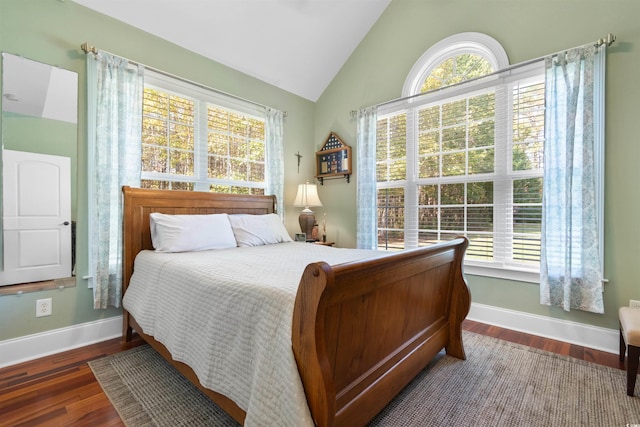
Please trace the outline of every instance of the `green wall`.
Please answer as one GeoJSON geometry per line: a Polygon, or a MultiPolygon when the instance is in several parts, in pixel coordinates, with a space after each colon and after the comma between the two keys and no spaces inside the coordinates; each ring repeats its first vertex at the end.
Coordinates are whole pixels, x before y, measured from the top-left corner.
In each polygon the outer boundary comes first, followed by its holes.
{"type": "MultiPolygon", "coordinates": [[[[607,56],[606,133],[605,275],[610,281],[605,287],[605,315],[574,311],[569,313],[539,304],[538,285],[469,275],[468,280],[472,293],[473,302],[614,329],[618,327],[617,306],[628,304],[629,298],[640,299],[640,249],[637,243],[640,239],[637,217],[640,210],[640,198],[636,183],[640,181],[638,115],[640,111],[640,86],[636,81],[640,63],[638,48],[640,44],[640,2],[633,0],[598,1],[590,0],[449,0],[392,0],[390,5],[316,103],[315,146],[319,148],[330,131],[335,131],[347,143],[355,146],[356,124],[351,111],[400,97],[403,84],[414,63],[429,47],[448,36],[463,32],[481,32],[493,37],[504,47],[512,64],[517,63],[597,40],[611,31],[617,38],[607,56]]],[[[332,226],[339,231],[338,245],[355,246],[355,208],[356,186],[353,178],[351,184],[333,181],[320,188],[319,194],[329,218],[333,218],[332,226]]]]}
{"type": "Polygon", "coordinates": [[[5,117],[2,123],[7,148],[28,151],[65,155],[77,159],[77,163],[72,162],[74,207],[78,230],[78,276],[76,288],[0,296],[0,341],[119,315],[120,309],[94,310],[92,291],[82,277],[86,275],[87,232],[86,195],[86,87],[85,56],[79,45],[86,42],[99,48],[135,61],[243,98],[287,112],[284,131],[285,145],[285,199],[286,225],[293,234],[297,229],[298,208],[291,207],[297,184],[313,178],[313,172],[308,176],[302,172],[312,170],[314,103],[236,71],[79,5],[71,1],[47,0],[1,0],[0,5],[0,51],[15,54],[77,72],[79,77],[79,117],[77,131],[77,148],[68,146],[70,139],[68,129],[63,129],[64,135],[52,130],[50,135],[38,128],[30,127],[26,121],[17,124],[18,118],[5,117]],[[35,300],[49,297],[53,299],[53,316],[35,319],[35,300]],[[298,150],[304,157],[298,174],[295,154],[298,150]],[[19,135],[19,129],[26,127],[31,130],[24,136],[19,135]],[[66,147],[52,148],[51,144],[59,144],[62,138],[66,147]]]}
{"type": "MultiPolygon", "coordinates": [[[[640,42],[640,4],[635,0],[596,1],[592,0],[393,0],[384,13],[321,97],[315,104],[66,0],[1,0],[0,5],[0,50],[76,71],[79,76],[79,112],[76,174],[79,278],[86,274],[86,146],[86,96],[85,59],[79,45],[86,41],[101,49],[244,98],[287,111],[285,122],[285,188],[286,224],[290,232],[298,231],[297,218],[300,209],[291,206],[297,185],[314,176],[313,154],[333,131],[356,150],[355,137],[356,125],[350,111],[400,97],[405,78],[415,62],[430,46],[446,37],[460,32],[475,31],[491,35],[503,45],[512,64],[589,42],[613,32],[618,40],[609,51],[607,77],[606,179],[605,274],[610,281],[605,288],[606,314],[602,315],[574,311],[568,313],[538,304],[538,285],[468,275],[474,302],[615,329],[617,325],[617,307],[640,297],[636,278],[640,276],[640,250],[636,244],[640,237],[637,219],[640,203],[635,183],[640,181],[637,160],[640,156],[636,116],[640,111],[640,86],[635,81],[640,59],[637,47],[640,42]],[[296,152],[303,155],[298,174],[296,152]]],[[[92,292],[81,278],[76,288],[0,297],[0,341],[118,315],[120,309],[93,310],[92,292]],[[35,299],[53,297],[53,316],[35,319],[35,299]]],[[[318,189],[324,207],[315,210],[317,215],[327,212],[327,237],[344,247],[355,247],[356,216],[355,211],[356,182],[354,174],[349,184],[344,179],[327,181],[318,189]]]]}

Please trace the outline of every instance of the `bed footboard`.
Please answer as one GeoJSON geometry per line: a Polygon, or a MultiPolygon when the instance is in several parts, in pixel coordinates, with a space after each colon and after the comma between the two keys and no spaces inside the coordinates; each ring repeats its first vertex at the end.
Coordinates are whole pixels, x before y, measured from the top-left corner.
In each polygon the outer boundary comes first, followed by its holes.
{"type": "Polygon", "coordinates": [[[469,311],[471,299],[462,271],[462,262],[468,243],[467,238],[458,238],[452,241],[424,248],[398,253],[382,258],[333,266],[321,262],[308,265],[302,277],[295,304],[292,345],[311,412],[317,426],[363,426],[382,409],[444,348],[447,354],[461,359],[465,358],[462,336],[462,323],[469,311]]]}

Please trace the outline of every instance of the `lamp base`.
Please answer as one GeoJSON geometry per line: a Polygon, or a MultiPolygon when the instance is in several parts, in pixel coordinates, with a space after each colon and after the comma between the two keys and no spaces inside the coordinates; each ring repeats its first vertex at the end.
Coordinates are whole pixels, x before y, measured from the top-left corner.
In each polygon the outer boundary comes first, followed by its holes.
{"type": "Polygon", "coordinates": [[[313,212],[309,210],[305,213],[306,209],[300,213],[299,217],[299,221],[300,227],[302,232],[306,234],[307,238],[307,241],[312,241],[315,240],[311,238],[312,234],[313,227],[316,221],[315,216],[313,212]]]}

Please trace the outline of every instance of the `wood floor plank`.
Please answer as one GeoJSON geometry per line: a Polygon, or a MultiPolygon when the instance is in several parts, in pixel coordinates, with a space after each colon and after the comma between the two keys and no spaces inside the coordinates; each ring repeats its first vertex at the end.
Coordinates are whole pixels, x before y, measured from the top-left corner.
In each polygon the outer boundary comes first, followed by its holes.
{"type": "MultiPolygon", "coordinates": [[[[62,353],[0,369],[0,424],[14,426],[49,426],[53,425],[122,427],[123,423],[95,378],[87,363],[92,360],[117,353],[145,343],[137,336],[131,343],[122,344],[119,339],[110,340],[62,353]]],[[[462,324],[465,330],[544,350],[619,369],[625,369],[620,363],[617,355],[498,327],[468,320],[462,324]]]]}
{"type": "Polygon", "coordinates": [[[120,418],[108,399],[104,394],[98,383],[94,384],[95,389],[91,396],[72,403],[66,406],[67,415],[65,421],[67,425],[97,426],[110,425],[122,425],[120,418]]]}

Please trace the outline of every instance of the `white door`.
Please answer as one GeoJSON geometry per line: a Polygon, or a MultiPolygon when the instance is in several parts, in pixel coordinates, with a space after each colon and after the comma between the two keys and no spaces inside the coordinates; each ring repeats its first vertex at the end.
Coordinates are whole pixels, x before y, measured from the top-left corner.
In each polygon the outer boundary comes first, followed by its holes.
{"type": "Polygon", "coordinates": [[[72,230],[71,221],[70,158],[9,150],[3,150],[3,207],[4,271],[0,271],[0,285],[42,281],[71,276],[71,234],[72,230]]]}

